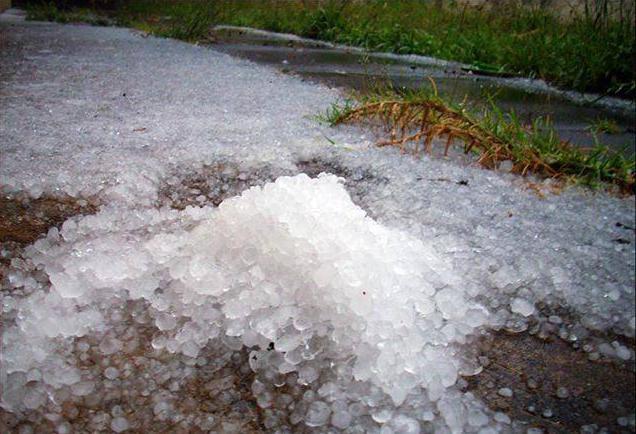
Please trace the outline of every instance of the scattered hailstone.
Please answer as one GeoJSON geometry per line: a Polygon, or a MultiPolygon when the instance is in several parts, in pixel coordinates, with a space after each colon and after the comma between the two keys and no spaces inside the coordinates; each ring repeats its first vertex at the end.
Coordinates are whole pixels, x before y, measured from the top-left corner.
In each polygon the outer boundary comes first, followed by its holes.
{"type": "Polygon", "coordinates": [[[512,170],[513,168],[513,162],[509,160],[504,160],[506,161],[502,161],[499,165],[499,170],[503,172],[508,172],[512,170]]]}
{"type": "Polygon", "coordinates": [[[534,304],[526,299],[522,298],[515,298],[510,304],[511,309],[513,313],[519,314],[525,317],[532,315],[535,311],[534,304]]]}
{"type": "Polygon", "coordinates": [[[567,388],[561,386],[557,388],[556,394],[558,398],[564,399],[569,397],[569,392],[567,388]]]}
{"type": "Polygon", "coordinates": [[[528,379],[526,384],[529,389],[533,390],[538,388],[539,386],[539,385],[538,381],[531,377],[528,379]]]}
{"type": "MultiPolygon", "coordinates": [[[[150,343],[154,349],[187,356],[190,364],[196,364],[201,349],[220,340],[229,352],[250,348],[249,365],[257,377],[253,389],[257,403],[265,409],[278,405],[277,389],[287,384],[285,375],[294,375],[292,385],[299,389],[284,402],[306,402],[289,416],[309,427],[332,427],[343,429],[359,423],[361,415],[370,414],[368,423],[381,425],[386,432],[419,432],[419,422],[396,411],[403,403],[427,410],[438,406],[440,421],[460,431],[466,426],[484,427],[490,415],[475,410],[467,420],[467,403],[474,399],[458,393],[455,386],[460,371],[468,369],[458,348],[479,328],[488,324],[490,312],[470,297],[454,269],[434,248],[405,233],[379,224],[353,203],[340,178],[323,174],[314,180],[305,175],[278,178],[275,182],[250,189],[221,203],[218,208],[187,208],[183,211],[149,209],[128,211],[110,207],[62,229],[62,241],[34,251],[31,260],[52,276],[50,292],[37,291],[20,302],[16,325],[5,332],[5,343],[29,342],[29,348],[12,343],[2,354],[3,375],[57,366],[55,375],[43,375],[44,386],[56,388],[66,383],[78,397],[90,393],[95,384],[81,380],[80,373],[56,346],[59,341],[106,331],[96,349],[110,359],[135,348],[128,339],[114,333],[122,321],[122,301],[145,301],[147,317],[157,329],[150,343]]],[[[131,374],[109,365],[101,374],[111,381],[131,374]]],[[[115,414],[110,427],[119,433],[130,427],[122,414],[115,414]]],[[[172,411],[159,402],[152,408],[162,419],[172,411]]],[[[182,389],[178,380],[165,383],[171,393],[182,389]]],[[[20,398],[6,404],[17,409],[24,405],[20,398]]],[[[30,405],[41,405],[35,396],[30,405]]]]}
{"type": "Polygon", "coordinates": [[[353,419],[352,415],[346,411],[335,411],[332,416],[331,420],[331,424],[336,428],[340,429],[344,429],[348,427],[351,423],[353,419]]]}
{"type": "Polygon", "coordinates": [[[123,417],[117,417],[113,418],[110,425],[112,430],[118,433],[123,432],[129,429],[130,425],[127,419],[123,417]]]}
{"type": "Polygon", "coordinates": [[[494,416],[494,420],[496,421],[507,425],[511,423],[511,420],[509,416],[504,413],[500,412],[496,412],[494,416]]]}
{"type": "Polygon", "coordinates": [[[327,422],[331,413],[331,409],[325,402],[319,401],[313,401],[308,410],[305,419],[305,424],[311,427],[316,427],[325,425],[327,422]]]}
{"type": "Polygon", "coordinates": [[[511,397],[513,396],[513,392],[512,389],[508,388],[501,388],[499,389],[498,390],[498,394],[503,397],[511,397]]]}
{"type": "Polygon", "coordinates": [[[613,344],[615,351],[616,356],[620,359],[626,361],[631,359],[632,355],[632,353],[628,347],[624,346],[619,343],[615,341],[613,344]]]}
{"type": "Polygon", "coordinates": [[[119,375],[119,370],[113,367],[109,367],[104,370],[104,376],[110,380],[115,380],[119,375]]]}

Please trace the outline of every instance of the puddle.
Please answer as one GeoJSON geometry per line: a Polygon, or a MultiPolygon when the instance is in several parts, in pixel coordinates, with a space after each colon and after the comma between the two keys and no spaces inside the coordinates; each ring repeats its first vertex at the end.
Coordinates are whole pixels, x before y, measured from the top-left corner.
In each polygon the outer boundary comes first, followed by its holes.
{"type": "Polygon", "coordinates": [[[459,65],[427,65],[390,58],[368,56],[363,53],[325,46],[319,42],[314,43],[278,38],[262,33],[254,33],[231,29],[216,29],[212,39],[213,49],[264,64],[277,66],[282,72],[297,74],[302,77],[334,86],[365,91],[373,81],[389,79],[393,85],[409,88],[416,88],[429,84],[429,77],[434,79],[441,95],[460,101],[465,97],[479,105],[487,105],[489,95],[494,95],[498,105],[505,110],[514,110],[522,121],[530,122],[538,116],[550,116],[562,138],[580,146],[587,147],[594,145],[594,136],[587,130],[594,119],[610,119],[618,125],[620,134],[598,134],[599,141],[615,149],[633,154],[636,148],[635,114],[632,109],[582,106],[561,96],[535,90],[528,90],[528,86],[518,86],[519,80],[474,75],[462,70],[459,65]]]}

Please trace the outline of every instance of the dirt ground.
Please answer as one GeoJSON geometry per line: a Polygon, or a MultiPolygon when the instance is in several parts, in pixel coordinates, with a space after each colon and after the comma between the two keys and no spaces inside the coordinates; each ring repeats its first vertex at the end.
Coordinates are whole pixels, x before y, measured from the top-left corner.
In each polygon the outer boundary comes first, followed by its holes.
{"type": "Polygon", "coordinates": [[[562,433],[579,432],[582,426],[589,426],[590,432],[599,432],[604,427],[610,432],[633,432],[632,428],[620,426],[618,419],[632,413],[635,406],[635,379],[633,366],[609,361],[590,361],[584,351],[575,349],[568,343],[556,337],[544,339],[524,333],[514,334],[499,332],[488,336],[482,343],[481,355],[489,360],[481,373],[468,379],[466,388],[482,398],[491,409],[508,414],[512,419],[527,422],[529,427],[541,428],[547,433],[562,433]],[[512,397],[500,396],[500,388],[509,388],[514,392],[512,397]],[[558,388],[565,388],[568,397],[557,397],[558,388]]]}
{"type": "Polygon", "coordinates": [[[29,244],[48,231],[52,227],[60,225],[71,216],[78,214],[92,214],[97,208],[96,200],[78,200],[68,197],[61,198],[43,197],[36,199],[20,198],[3,195],[0,199],[0,242],[16,242],[22,244],[29,244]]]}

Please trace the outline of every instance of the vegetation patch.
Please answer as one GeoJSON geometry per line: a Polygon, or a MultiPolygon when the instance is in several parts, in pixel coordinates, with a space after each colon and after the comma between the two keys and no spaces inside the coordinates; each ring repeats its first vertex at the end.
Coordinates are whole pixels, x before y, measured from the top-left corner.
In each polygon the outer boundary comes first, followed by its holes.
{"type": "Polygon", "coordinates": [[[588,128],[588,130],[595,134],[603,133],[608,134],[618,134],[622,132],[620,127],[614,120],[605,118],[599,118],[594,120],[588,128]]]}
{"type": "Polygon", "coordinates": [[[423,152],[431,153],[434,146],[443,146],[445,156],[453,144],[461,144],[465,153],[477,153],[479,163],[488,168],[496,168],[503,164],[509,165],[512,172],[524,175],[532,173],[546,177],[593,186],[613,185],[626,193],[634,193],[635,165],[633,159],[612,151],[600,144],[592,149],[584,150],[560,139],[549,119],[538,116],[530,125],[522,123],[514,112],[504,112],[492,102],[490,107],[479,112],[471,110],[465,103],[454,103],[440,97],[434,86],[416,91],[398,90],[389,88],[364,95],[356,95],[354,99],[333,105],[319,118],[333,125],[348,123],[364,123],[383,127],[385,134],[377,146],[398,146],[402,151],[418,155],[423,152]]]}
{"type": "Polygon", "coordinates": [[[632,98],[636,96],[636,38],[633,2],[625,1],[595,0],[589,8],[566,19],[554,15],[546,9],[519,6],[518,2],[498,2],[496,7],[459,6],[453,2],[406,0],[385,1],[375,0],[362,2],[342,0],[312,1],[290,0],[246,0],[238,2],[193,0],[67,1],[58,0],[54,2],[29,2],[29,19],[69,22],[75,21],[105,23],[109,21],[71,5],[97,6],[120,25],[135,27],[154,34],[192,41],[205,38],[212,24],[225,24],[253,27],[363,47],[371,50],[432,56],[468,64],[471,71],[493,75],[518,75],[541,78],[564,88],[632,98]]]}
{"type": "Polygon", "coordinates": [[[38,21],[49,21],[63,23],[83,23],[101,26],[106,26],[110,25],[114,22],[103,13],[87,7],[60,7],[54,2],[44,2],[29,3],[26,5],[27,19],[38,21]]]}

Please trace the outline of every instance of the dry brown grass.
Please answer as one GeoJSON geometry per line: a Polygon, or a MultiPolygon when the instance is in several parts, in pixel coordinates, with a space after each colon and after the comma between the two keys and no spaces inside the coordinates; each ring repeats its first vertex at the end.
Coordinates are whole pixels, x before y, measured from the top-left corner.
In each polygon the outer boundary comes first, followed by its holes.
{"type": "Polygon", "coordinates": [[[490,169],[497,168],[504,160],[511,163],[511,172],[523,175],[531,173],[546,178],[594,185],[616,186],[623,193],[633,194],[635,181],[633,159],[611,151],[602,146],[586,151],[560,139],[549,121],[538,117],[531,125],[522,124],[513,113],[505,113],[495,106],[476,115],[466,109],[465,104],[451,104],[438,97],[434,83],[432,83],[434,92],[402,95],[386,92],[360,99],[358,103],[332,107],[324,118],[333,125],[348,123],[359,123],[379,127],[383,130],[382,138],[377,142],[377,146],[395,146],[406,152],[417,156],[423,153],[433,154],[433,147],[443,147],[443,153],[446,157],[452,145],[460,144],[464,153],[475,153],[478,164],[490,169]]]}
{"type": "Polygon", "coordinates": [[[377,122],[384,126],[389,134],[389,137],[378,142],[378,146],[397,146],[403,151],[418,155],[422,152],[431,153],[435,138],[444,139],[444,155],[446,156],[452,144],[457,141],[462,142],[465,154],[476,150],[479,155],[478,163],[489,168],[496,168],[501,161],[513,161],[513,171],[524,175],[530,171],[557,178],[560,174],[543,160],[538,153],[528,150],[523,161],[517,161],[509,145],[488,132],[465,114],[450,108],[439,102],[430,101],[420,102],[392,100],[365,104],[342,115],[335,123],[368,122],[377,122]]]}

